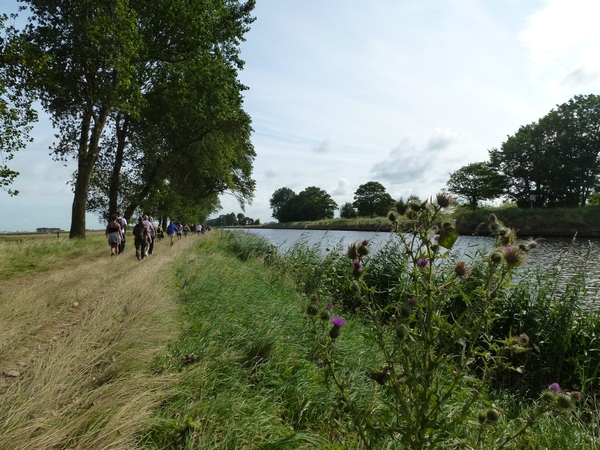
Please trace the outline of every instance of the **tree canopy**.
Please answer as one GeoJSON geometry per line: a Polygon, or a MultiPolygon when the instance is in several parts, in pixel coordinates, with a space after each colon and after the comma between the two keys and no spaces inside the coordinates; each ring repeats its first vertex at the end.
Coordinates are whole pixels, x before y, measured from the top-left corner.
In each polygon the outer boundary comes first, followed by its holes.
{"type": "Polygon", "coordinates": [[[577,96],[558,106],[536,122],[520,127],[514,135],[508,136],[499,149],[495,148],[489,151],[489,161],[469,164],[452,173],[447,184],[449,191],[467,200],[473,209],[480,200],[505,197],[513,201],[520,207],[528,207],[532,204],[539,207],[573,207],[584,206],[599,187],[600,167],[600,96],[590,94],[577,96]]]}
{"type": "Polygon", "coordinates": [[[536,122],[522,127],[502,144],[501,148],[490,150],[490,166],[506,178],[508,184],[505,193],[520,206],[530,206],[530,198],[535,198],[534,204],[538,206],[550,206],[573,207],[584,206],[597,184],[600,173],[599,155],[600,151],[600,95],[579,95],[558,106],[536,122]]]}
{"type": "MultiPolygon", "coordinates": [[[[29,68],[29,61],[22,52],[19,42],[12,41],[6,37],[0,35],[0,188],[10,195],[18,195],[18,191],[9,189],[19,173],[9,167],[8,162],[13,159],[15,152],[22,150],[31,139],[29,134],[31,130],[31,124],[37,120],[37,113],[32,107],[33,96],[26,90],[21,89],[18,72],[14,69],[18,65],[29,68]]],[[[5,15],[0,15],[0,31],[6,33],[5,22],[9,18],[5,15]]]]}
{"type": "Polygon", "coordinates": [[[76,157],[79,166],[74,176],[74,196],[70,237],[85,237],[85,212],[88,207],[105,214],[115,211],[117,203],[125,203],[124,209],[130,213],[140,207],[167,214],[174,204],[182,210],[206,209],[210,213],[218,203],[217,195],[229,189],[241,201],[251,201],[255,185],[250,177],[254,152],[250,140],[250,118],[243,112],[241,91],[245,89],[237,80],[237,72],[243,64],[239,57],[239,45],[253,20],[250,15],[255,0],[218,2],[168,0],[159,2],[140,0],[52,0],[23,0],[29,7],[29,21],[24,30],[13,32],[14,41],[25,42],[23,48],[38,63],[22,77],[22,85],[36,93],[59,132],[59,139],[53,148],[56,159],[76,157]]]}
{"type": "Polygon", "coordinates": [[[310,186],[296,195],[290,188],[281,188],[275,191],[271,198],[270,203],[273,212],[273,216],[280,222],[305,221],[314,221],[334,217],[334,212],[339,207],[327,192],[315,186],[310,186]]]}
{"type": "Polygon", "coordinates": [[[385,188],[381,183],[375,181],[371,181],[359,186],[355,192],[353,205],[358,211],[358,216],[367,216],[371,217],[378,216],[386,216],[395,202],[393,198],[388,194],[385,188]]]}
{"type": "Polygon", "coordinates": [[[447,184],[448,191],[466,200],[473,211],[477,208],[478,203],[483,200],[490,200],[500,197],[504,191],[505,183],[505,179],[501,176],[485,162],[478,162],[469,164],[450,174],[450,178],[447,184]]]}

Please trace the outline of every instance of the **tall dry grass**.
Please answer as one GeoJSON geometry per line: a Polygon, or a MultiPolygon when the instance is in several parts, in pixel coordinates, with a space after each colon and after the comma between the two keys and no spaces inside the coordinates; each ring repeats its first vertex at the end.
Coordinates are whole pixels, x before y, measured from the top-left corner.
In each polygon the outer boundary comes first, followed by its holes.
{"type": "MultiPolygon", "coordinates": [[[[106,243],[99,238],[97,248],[88,249],[86,256],[65,261],[65,256],[55,264],[56,268],[46,272],[14,276],[0,284],[0,417],[0,449],[36,449],[59,448],[86,449],[130,449],[135,447],[141,430],[149,426],[152,412],[169,393],[169,386],[174,383],[167,376],[151,373],[149,368],[153,359],[179,331],[177,323],[178,310],[174,290],[177,286],[172,269],[174,260],[196,239],[181,240],[171,249],[166,242],[157,244],[156,255],[140,263],[136,260],[132,246],[119,258],[109,258],[106,243]]],[[[66,240],[66,246],[75,244],[66,240]]]]}

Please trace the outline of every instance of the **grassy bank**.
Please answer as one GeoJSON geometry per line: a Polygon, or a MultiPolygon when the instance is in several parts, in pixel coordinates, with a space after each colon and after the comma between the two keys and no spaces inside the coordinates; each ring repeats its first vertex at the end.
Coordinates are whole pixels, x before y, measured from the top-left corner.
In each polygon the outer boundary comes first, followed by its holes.
{"type": "MultiPolygon", "coordinates": [[[[182,382],[175,387],[175,394],[160,408],[156,423],[142,439],[143,446],[148,448],[249,449],[322,449],[383,448],[361,446],[353,418],[349,416],[315,343],[315,333],[329,332],[330,322],[313,321],[306,315],[309,293],[317,291],[335,302],[331,313],[349,319],[335,343],[336,372],[352,389],[352,398],[370,412],[373,427],[386,409],[386,389],[373,381],[372,374],[382,366],[381,355],[373,348],[372,330],[359,314],[344,306],[343,295],[353,295],[341,286],[352,278],[348,260],[334,255],[323,256],[318,252],[300,245],[285,255],[271,256],[267,266],[263,258],[268,255],[268,245],[253,236],[226,233],[223,240],[204,240],[195,253],[189,253],[179,261],[178,277],[181,288],[184,334],[170,345],[168,354],[156,361],[156,370],[177,375],[182,382]]],[[[598,414],[594,397],[589,395],[575,407],[532,418],[545,407],[535,391],[524,396],[511,389],[488,386],[489,390],[478,394],[465,421],[455,426],[436,448],[459,447],[480,440],[480,448],[497,448],[506,436],[513,436],[510,448],[598,448],[596,442],[600,436],[597,424],[598,414]],[[477,412],[491,408],[503,412],[497,425],[478,425],[477,412]],[[530,419],[535,421],[535,426],[522,433],[530,419]]],[[[443,411],[450,416],[464,405],[473,379],[466,377],[456,395],[450,398],[443,411]]],[[[549,301],[533,315],[538,318],[548,316],[547,327],[539,333],[551,333],[554,320],[564,326],[564,309],[549,313],[556,305],[549,301]]],[[[393,260],[372,269],[372,277],[383,282],[395,265],[393,260]]],[[[448,386],[452,384],[452,363],[440,372],[439,383],[448,386]]],[[[548,375],[535,375],[533,382],[542,390],[547,384],[548,375]]],[[[398,439],[379,436],[393,448],[405,448],[398,439]]],[[[520,376],[510,378],[508,367],[505,376],[515,382],[520,376]]],[[[522,302],[517,308],[530,307],[522,302]]]]}
{"type": "MultiPolygon", "coordinates": [[[[470,235],[476,233],[480,224],[485,223],[492,212],[499,217],[509,226],[515,229],[519,236],[527,236],[539,237],[543,236],[572,237],[576,234],[580,237],[600,237],[600,206],[588,206],[584,208],[527,209],[509,208],[482,208],[472,212],[461,208],[449,216],[457,220],[457,229],[461,235],[470,235]]],[[[391,231],[391,224],[386,217],[376,217],[374,218],[365,218],[345,219],[339,218],[308,222],[276,223],[261,225],[265,228],[316,229],[379,231],[391,231]]]]}
{"type": "MultiPolygon", "coordinates": [[[[28,256],[29,263],[9,273],[0,287],[0,419],[0,448],[296,449],[414,448],[402,442],[402,433],[383,431],[400,416],[392,412],[394,391],[418,405],[423,375],[407,378],[399,374],[395,384],[380,379],[388,369],[378,343],[389,346],[411,343],[393,357],[408,358],[403,370],[430,363],[430,352],[423,352],[417,313],[425,306],[409,311],[398,307],[415,280],[439,283],[440,303],[432,317],[439,322],[431,343],[440,363],[426,375],[435,376],[430,401],[441,400],[438,419],[425,423],[430,431],[422,439],[439,439],[430,448],[494,448],[598,448],[599,417],[596,399],[598,372],[595,316],[584,316],[577,308],[583,285],[580,279],[558,287],[555,274],[532,274],[519,283],[505,283],[499,278],[492,296],[484,297],[478,283],[492,267],[487,259],[469,261],[471,275],[456,280],[452,261],[443,261],[434,272],[429,263],[416,270],[400,248],[386,248],[379,254],[361,257],[361,270],[344,256],[299,245],[284,255],[273,254],[267,243],[247,233],[212,233],[179,241],[171,248],[166,241],[158,244],[155,256],[137,263],[130,247],[120,258],[110,259],[103,235],[86,238],[86,252],[65,239],[61,248],[54,243],[3,247],[14,263],[28,256]],[[458,377],[460,354],[450,342],[462,346],[468,335],[450,337],[453,323],[481,322],[481,317],[460,315],[471,308],[476,315],[484,304],[488,308],[485,343],[500,342],[475,356],[479,359],[501,350],[501,365],[487,384],[479,381],[481,365],[477,364],[458,377]],[[347,319],[337,338],[331,338],[331,321],[308,314],[312,293],[318,293],[320,310],[331,300],[329,314],[347,319]],[[545,388],[556,380],[568,391],[583,390],[582,399],[558,409],[558,396],[545,388]],[[402,338],[391,317],[392,312],[406,317],[410,339],[402,338]],[[367,289],[371,314],[352,287],[357,279],[367,289]],[[531,340],[526,350],[512,338],[526,330],[531,340]],[[378,335],[373,323],[380,323],[389,334],[378,335]],[[467,403],[463,421],[454,420],[467,403]],[[449,393],[437,397],[436,388],[449,393]],[[61,255],[50,263],[51,254],[61,255]]],[[[407,412],[405,419],[415,428],[421,420],[407,412]]]]}

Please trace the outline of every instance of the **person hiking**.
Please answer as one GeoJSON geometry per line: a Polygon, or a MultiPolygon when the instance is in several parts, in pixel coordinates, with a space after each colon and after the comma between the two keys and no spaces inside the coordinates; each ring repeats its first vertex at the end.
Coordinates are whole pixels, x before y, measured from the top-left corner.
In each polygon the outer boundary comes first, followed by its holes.
{"type": "Polygon", "coordinates": [[[178,227],[172,220],[169,225],[167,227],[167,234],[170,238],[170,245],[173,246],[174,244],[174,238],[175,234],[179,231],[178,227]]]}
{"type": "Polygon", "coordinates": [[[137,260],[143,259],[146,255],[146,247],[150,236],[148,228],[144,223],[143,218],[139,216],[138,223],[133,227],[134,245],[136,250],[136,254],[137,260]]]}
{"type": "Polygon", "coordinates": [[[112,214],[110,220],[106,228],[105,233],[108,240],[108,243],[111,248],[111,257],[115,256],[119,254],[119,246],[123,237],[121,227],[117,221],[117,214],[112,214]]]}
{"type": "Polygon", "coordinates": [[[123,253],[125,248],[126,239],[125,238],[126,234],[126,230],[128,226],[128,224],[126,220],[123,216],[123,212],[119,209],[117,212],[117,222],[121,227],[122,234],[122,238],[121,242],[119,246],[119,254],[123,253]]]}

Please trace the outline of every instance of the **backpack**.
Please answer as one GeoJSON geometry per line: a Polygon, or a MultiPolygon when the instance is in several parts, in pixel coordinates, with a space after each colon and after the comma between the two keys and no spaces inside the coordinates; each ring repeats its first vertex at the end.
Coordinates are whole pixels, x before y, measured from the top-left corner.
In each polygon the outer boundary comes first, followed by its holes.
{"type": "Polygon", "coordinates": [[[133,230],[133,234],[136,239],[142,239],[145,237],[146,233],[146,227],[143,225],[139,223],[135,225],[133,230]]]}

